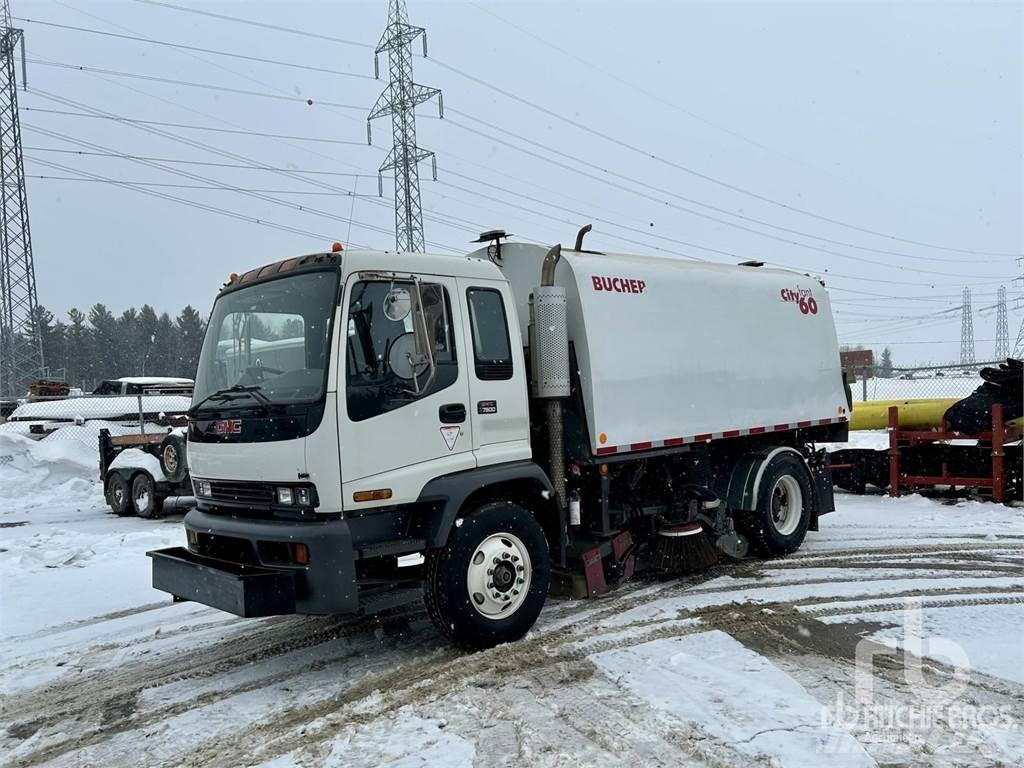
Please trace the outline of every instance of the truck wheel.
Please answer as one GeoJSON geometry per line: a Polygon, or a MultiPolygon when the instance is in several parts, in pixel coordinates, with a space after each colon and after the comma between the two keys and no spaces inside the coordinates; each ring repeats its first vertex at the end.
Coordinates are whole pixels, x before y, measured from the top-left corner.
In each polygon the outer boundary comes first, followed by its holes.
{"type": "Polygon", "coordinates": [[[161,470],[169,481],[175,483],[182,481],[187,473],[186,442],[182,436],[177,434],[168,434],[160,444],[159,453],[159,461],[161,470]]]}
{"type": "Polygon", "coordinates": [[[113,513],[120,516],[129,515],[133,513],[131,490],[126,479],[119,473],[115,473],[109,476],[107,483],[107,497],[108,503],[113,513]]]}
{"type": "Polygon", "coordinates": [[[756,551],[767,556],[780,556],[792,553],[800,547],[809,527],[814,499],[810,475],[802,458],[796,454],[788,452],[776,456],[766,468],[761,479],[756,512],[737,516],[737,526],[751,541],[756,551]]]}
{"type": "Polygon", "coordinates": [[[146,518],[152,518],[158,516],[162,506],[162,499],[157,498],[155,484],[151,476],[147,473],[140,473],[135,476],[132,485],[132,492],[131,497],[133,501],[135,510],[139,517],[146,518]]]}
{"type": "Polygon", "coordinates": [[[446,547],[428,552],[426,558],[425,602],[429,616],[441,633],[457,646],[467,650],[478,650],[521,639],[533,625],[545,602],[550,577],[548,548],[541,526],[527,510],[510,502],[486,503],[459,520],[450,532],[446,547]]]}

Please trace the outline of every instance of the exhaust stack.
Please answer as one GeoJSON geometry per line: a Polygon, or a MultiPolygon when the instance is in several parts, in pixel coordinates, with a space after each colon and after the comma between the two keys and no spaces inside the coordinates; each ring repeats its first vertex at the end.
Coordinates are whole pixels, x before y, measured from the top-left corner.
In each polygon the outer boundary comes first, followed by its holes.
{"type": "Polygon", "coordinates": [[[567,317],[567,299],[565,287],[554,286],[555,270],[561,256],[561,245],[556,243],[544,258],[540,286],[533,291],[530,304],[530,341],[533,393],[536,398],[548,400],[546,409],[549,443],[549,469],[560,507],[564,508],[566,501],[566,487],[563,436],[563,417],[561,399],[568,397],[570,393],[567,317]]]}

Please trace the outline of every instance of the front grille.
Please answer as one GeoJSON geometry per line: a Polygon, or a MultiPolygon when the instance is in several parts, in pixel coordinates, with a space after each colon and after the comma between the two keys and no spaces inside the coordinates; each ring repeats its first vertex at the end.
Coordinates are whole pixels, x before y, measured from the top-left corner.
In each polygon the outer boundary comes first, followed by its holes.
{"type": "Polygon", "coordinates": [[[274,502],[274,486],[268,483],[236,481],[210,480],[210,487],[211,493],[209,498],[213,501],[237,503],[266,505],[274,502]]]}

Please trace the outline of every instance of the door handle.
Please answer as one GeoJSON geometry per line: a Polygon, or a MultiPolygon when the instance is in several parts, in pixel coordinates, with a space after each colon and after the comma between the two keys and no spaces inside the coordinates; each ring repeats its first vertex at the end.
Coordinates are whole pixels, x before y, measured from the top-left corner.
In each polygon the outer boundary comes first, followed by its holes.
{"type": "Polygon", "coordinates": [[[454,424],[463,423],[466,419],[467,410],[465,405],[460,403],[446,404],[439,407],[439,418],[442,423],[449,424],[454,424]]]}

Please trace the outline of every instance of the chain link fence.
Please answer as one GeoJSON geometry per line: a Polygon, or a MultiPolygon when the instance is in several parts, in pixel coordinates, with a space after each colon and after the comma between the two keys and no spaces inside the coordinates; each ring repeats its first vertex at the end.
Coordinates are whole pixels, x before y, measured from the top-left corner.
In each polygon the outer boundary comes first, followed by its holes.
{"type": "Polygon", "coordinates": [[[854,401],[858,402],[937,398],[965,398],[983,383],[979,373],[982,368],[999,366],[1000,361],[962,365],[892,368],[890,375],[880,376],[879,366],[862,370],[846,370],[854,401]]]}
{"type": "Polygon", "coordinates": [[[186,388],[177,393],[157,392],[111,395],[89,395],[66,397],[44,396],[29,396],[0,398],[0,440],[5,435],[14,435],[35,440],[64,441],[97,450],[99,431],[106,428],[113,436],[131,434],[165,434],[170,428],[186,425],[186,414],[191,402],[191,394],[186,388]]]}

